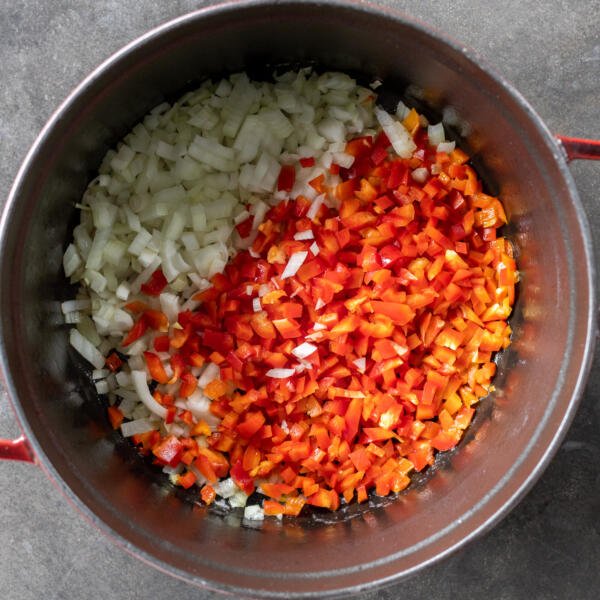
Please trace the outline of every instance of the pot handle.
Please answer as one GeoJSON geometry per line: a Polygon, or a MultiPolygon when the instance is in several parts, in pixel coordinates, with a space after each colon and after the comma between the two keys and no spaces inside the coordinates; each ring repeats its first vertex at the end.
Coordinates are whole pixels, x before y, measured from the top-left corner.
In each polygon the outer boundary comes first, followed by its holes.
{"type": "Polygon", "coordinates": [[[600,140],[594,140],[570,137],[558,135],[556,137],[558,144],[564,152],[568,161],[579,159],[594,160],[600,160],[600,140]]]}
{"type": "Polygon", "coordinates": [[[18,460],[31,463],[35,462],[35,456],[27,439],[23,436],[22,436],[13,440],[0,439],[0,460],[18,460]]]}

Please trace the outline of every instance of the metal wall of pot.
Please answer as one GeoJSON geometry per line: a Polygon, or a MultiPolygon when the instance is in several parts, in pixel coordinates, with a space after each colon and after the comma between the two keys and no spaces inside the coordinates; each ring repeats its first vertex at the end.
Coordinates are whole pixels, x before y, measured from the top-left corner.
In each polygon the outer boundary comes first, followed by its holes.
{"type": "Polygon", "coordinates": [[[458,49],[416,27],[388,17],[367,7],[320,6],[318,23],[311,4],[253,2],[219,9],[182,19],[143,39],[93,75],[62,110],[35,149],[14,190],[3,218],[0,266],[1,343],[8,385],[36,452],[49,471],[104,529],[114,532],[129,548],[191,581],[267,594],[313,593],[320,598],[329,590],[361,586],[407,573],[474,535],[513,502],[538,472],[570,418],[588,364],[593,310],[589,233],[566,167],[554,142],[526,105],[458,49]],[[423,88],[429,106],[453,105],[470,126],[469,149],[481,160],[490,185],[502,193],[511,221],[522,276],[518,309],[514,317],[515,343],[501,358],[496,392],[458,452],[441,464],[427,486],[416,486],[385,507],[363,508],[340,523],[302,521],[251,528],[187,504],[116,449],[90,385],[77,360],[67,349],[65,328],[60,326],[59,302],[73,295],[61,276],[61,257],[76,215],[71,211],[106,151],[152,107],[165,98],[173,98],[205,76],[244,69],[263,73],[265,64],[315,62],[322,67],[354,71],[392,81],[391,89],[401,90],[408,80],[423,88]]]}

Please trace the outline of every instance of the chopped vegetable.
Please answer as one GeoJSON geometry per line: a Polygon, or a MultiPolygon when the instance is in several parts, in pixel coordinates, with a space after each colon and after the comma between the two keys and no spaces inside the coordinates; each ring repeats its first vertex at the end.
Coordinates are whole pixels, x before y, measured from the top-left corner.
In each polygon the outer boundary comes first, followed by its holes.
{"type": "Polygon", "coordinates": [[[281,75],[275,84],[254,84],[243,73],[204,87],[171,106],[155,109],[106,160],[83,200],[85,209],[63,260],[66,275],[83,286],[77,299],[61,304],[66,319],[75,325],[69,342],[94,366],[97,391],[109,395],[109,422],[184,488],[200,486],[200,498],[208,506],[219,496],[233,507],[243,507],[246,520],[262,520],[265,515],[297,516],[306,505],[336,510],[342,502],[364,502],[370,493],[385,496],[407,488],[411,472],[428,468],[437,453],[455,448],[472,418],[478,401],[493,390],[494,353],[508,347],[511,331],[507,321],[512,309],[518,275],[511,244],[498,231],[508,221],[500,200],[485,194],[467,155],[446,138],[443,124],[430,125],[414,110],[399,104],[397,118],[374,105],[374,95],[343,74],[302,72],[281,75]],[[261,505],[245,505],[255,489],[266,496],[261,505]]]}

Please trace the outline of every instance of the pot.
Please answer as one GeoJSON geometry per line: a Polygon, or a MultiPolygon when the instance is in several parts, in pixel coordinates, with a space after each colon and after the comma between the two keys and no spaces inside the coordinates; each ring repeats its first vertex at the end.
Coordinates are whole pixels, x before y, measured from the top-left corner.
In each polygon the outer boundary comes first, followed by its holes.
{"type": "Polygon", "coordinates": [[[55,113],[26,158],[7,201],[0,224],[0,349],[5,382],[25,435],[17,440],[0,443],[0,457],[35,461],[95,525],[136,556],[190,583],[245,595],[276,597],[344,594],[409,575],[458,548],[494,524],[515,505],[548,464],[572,418],[588,372],[595,335],[594,271],[589,228],[567,166],[567,159],[598,156],[598,145],[584,140],[556,140],[521,96],[460,46],[403,17],[365,4],[254,0],[223,5],[190,14],[154,30],[120,51],[89,76],[55,113]],[[74,295],[62,276],[61,258],[75,220],[74,206],[97,168],[103,156],[148,110],[166,98],[173,99],[205,77],[244,69],[264,73],[266,64],[313,64],[384,79],[392,97],[413,82],[433,115],[450,104],[469,127],[468,145],[491,192],[500,192],[510,219],[509,235],[516,245],[521,275],[517,307],[512,318],[513,345],[499,357],[495,393],[479,407],[476,419],[457,451],[438,460],[430,475],[393,500],[356,507],[340,515],[279,523],[266,522],[259,529],[240,525],[240,521],[188,503],[138,462],[111,431],[85,370],[69,349],[59,304],[74,295]]]}

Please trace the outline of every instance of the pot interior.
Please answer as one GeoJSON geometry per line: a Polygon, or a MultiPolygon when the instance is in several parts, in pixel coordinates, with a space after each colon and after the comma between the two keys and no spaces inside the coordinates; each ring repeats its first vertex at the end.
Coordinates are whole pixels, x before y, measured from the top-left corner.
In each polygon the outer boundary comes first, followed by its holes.
{"type": "Polygon", "coordinates": [[[98,523],[151,561],[191,581],[263,595],[313,594],[320,597],[334,590],[355,588],[404,575],[436,558],[482,529],[523,491],[567,424],[588,361],[592,304],[590,255],[584,219],[557,149],[528,107],[464,53],[421,28],[363,5],[253,2],[197,13],[146,37],[93,75],[61,111],[39,142],[18,182],[4,217],[0,267],[2,344],[8,386],[18,404],[18,411],[41,459],[98,523]],[[77,218],[74,207],[107,152],[155,105],[178,96],[208,77],[245,70],[257,77],[270,74],[274,66],[288,64],[339,70],[385,81],[381,101],[389,107],[402,95],[437,116],[444,106],[452,106],[470,128],[466,143],[492,193],[500,193],[510,220],[508,234],[517,247],[521,277],[517,307],[512,318],[513,345],[500,356],[496,392],[482,402],[473,425],[455,452],[438,460],[435,468],[393,501],[376,500],[335,515],[316,512],[307,518],[249,526],[235,513],[223,515],[190,502],[140,461],[109,427],[85,368],[68,346],[68,327],[61,324],[60,302],[75,294],[62,275],[62,256],[77,218]]]}

